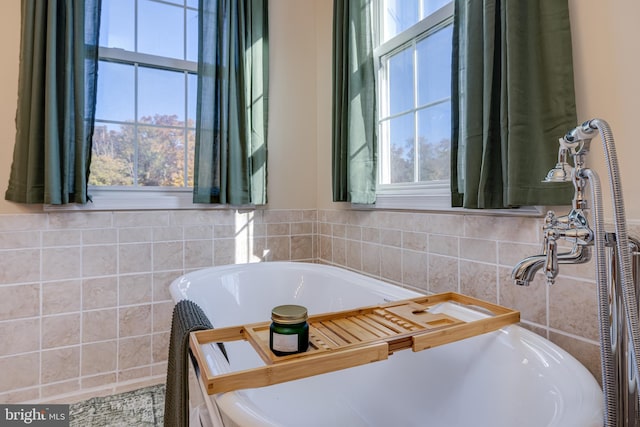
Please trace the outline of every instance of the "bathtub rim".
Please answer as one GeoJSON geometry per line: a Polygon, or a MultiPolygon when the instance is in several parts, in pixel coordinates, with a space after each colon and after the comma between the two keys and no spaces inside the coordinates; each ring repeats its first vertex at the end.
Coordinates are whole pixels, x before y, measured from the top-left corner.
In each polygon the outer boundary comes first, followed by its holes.
{"type": "Polygon", "coordinates": [[[173,302],[176,303],[183,299],[189,299],[187,294],[188,290],[183,288],[188,288],[187,279],[191,279],[195,280],[209,274],[214,271],[220,274],[240,270],[244,268],[259,268],[274,269],[284,267],[295,267],[299,269],[307,270],[322,269],[330,273],[342,275],[346,275],[368,288],[370,288],[384,294],[389,293],[397,299],[417,297],[426,295],[426,292],[421,292],[415,289],[401,286],[380,279],[340,267],[326,264],[306,262],[284,261],[271,261],[269,262],[263,262],[243,263],[209,267],[192,271],[184,274],[173,280],[170,285],[169,289],[173,302]],[[388,292],[389,289],[393,289],[393,292],[388,292]]]}

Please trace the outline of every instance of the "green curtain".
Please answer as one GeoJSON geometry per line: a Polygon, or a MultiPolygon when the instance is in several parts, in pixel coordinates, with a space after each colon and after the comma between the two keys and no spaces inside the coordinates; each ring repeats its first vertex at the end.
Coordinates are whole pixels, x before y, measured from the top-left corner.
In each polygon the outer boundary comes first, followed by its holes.
{"type": "Polygon", "coordinates": [[[554,205],[570,203],[573,192],[571,184],[546,184],[540,182],[557,161],[558,139],[577,124],[575,104],[569,14],[567,0],[455,0],[452,84],[452,205],[470,208],[501,208],[528,205],[554,205]]]}
{"type": "Polygon", "coordinates": [[[217,203],[238,205],[267,203],[267,133],[268,111],[268,25],[267,0],[200,0],[199,31],[198,93],[197,108],[193,203],[217,203]]]}
{"type": "Polygon", "coordinates": [[[17,111],[16,116],[16,138],[8,188],[5,194],[7,200],[22,203],[45,203],[49,204],[86,203],[88,199],[87,190],[95,108],[100,0],[23,0],[21,8],[21,37],[17,111]]]}
{"type": "Polygon", "coordinates": [[[364,204],[371,204],[375,202],[377,167],[377,136],[375,77],[372,32],[372,0],[335,0],[333,20],[333,94],[332,117],[332,158],[333,200],[364,204]]]}

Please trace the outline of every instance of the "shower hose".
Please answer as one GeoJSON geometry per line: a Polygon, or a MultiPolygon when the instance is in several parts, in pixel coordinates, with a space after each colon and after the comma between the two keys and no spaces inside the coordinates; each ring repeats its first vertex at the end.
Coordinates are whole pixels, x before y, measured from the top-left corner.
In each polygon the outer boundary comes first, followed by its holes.
{"type": "MultiPolygon", "coordinates": [[[[631,255],[626,225],[626,221],[619,170],[613,136],[609,126],[605,120],[595,118],[588,122],[589,128],[598,130],[604,147],[605,161],[607,166],[612,197],[614,226],[615,232],[616,258],[627,324],[631,341],[631,346],[634,355],[640,354],[640,328],[638,318],[638,306],[631,264],[631,255]]],[[[596,260],[596,274],[598,286],[598,312],[600,327],[600,341],[602,364],[602,379],[606,410],[605,419],[605,427],[617,427],[616,376],[612,350],[608,286],[606,269],[605,238],[601,189],[597,174],[589,169],[583,169],[584,178],[590,180],[593,199],[593,212],[595,224],[595,232],[594,241],[596,260]]],[[[636,373],[640,372],[640,365],[637,357],[633,357],[635,364],[632,368],[636,373]]]]}

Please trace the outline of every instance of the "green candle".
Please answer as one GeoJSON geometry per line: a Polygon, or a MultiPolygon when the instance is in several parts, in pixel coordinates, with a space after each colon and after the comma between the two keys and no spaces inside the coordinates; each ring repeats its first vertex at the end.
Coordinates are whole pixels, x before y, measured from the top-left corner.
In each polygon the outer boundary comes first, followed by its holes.
{"type": "Polygon", "coordinates": [[[270,348],[273,353],[278,356],[300,353],[307,350],[309,343],[309,329],[307,321],[307,308],[297,305],[281,305],[272,309],[272,322],[270,326],[270,348]]]}

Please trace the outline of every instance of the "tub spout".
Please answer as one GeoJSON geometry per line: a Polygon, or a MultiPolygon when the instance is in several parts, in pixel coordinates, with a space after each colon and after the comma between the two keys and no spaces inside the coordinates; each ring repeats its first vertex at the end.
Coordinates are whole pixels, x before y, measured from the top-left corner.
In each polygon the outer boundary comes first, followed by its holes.
{"type": "Polygon", "coordinates": [[[514,268],[511,275],[516,285],[524,286],[528,286],[530,282],[534,278],[535,274],[546,262],[546,255],[533,255],[535,256],[530,256],[520,261],[514,268]]]}
{"type": "MultiPolygon", "coordinates": [[[[520,261],[513,269],[511,276],[515,284],[522,286],[528,286],[533,279],[537,271],[544,267],[547,263],[548,258],[546,254],[541,255],[536,255],[528,257],[520,261]]],[[[591,252],[589,247],[580,244],[576,244],[571,252],[561,253],[557,255],[557,262],[560,264],[579,264],[588,262],[591,258],[591,252]]]]}

